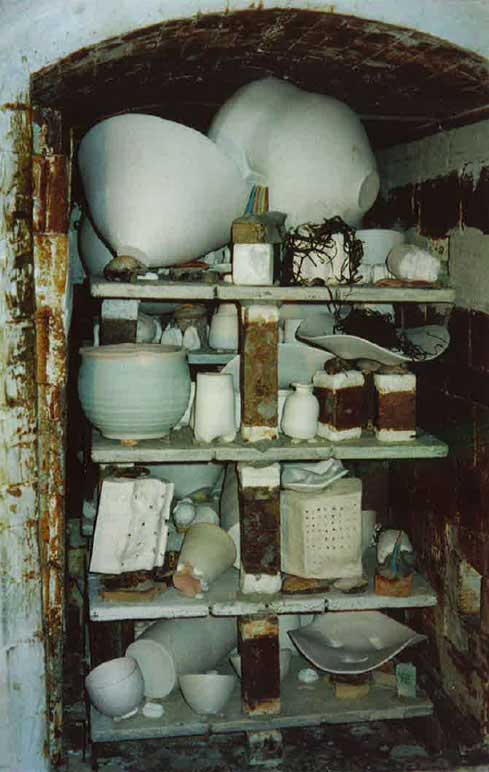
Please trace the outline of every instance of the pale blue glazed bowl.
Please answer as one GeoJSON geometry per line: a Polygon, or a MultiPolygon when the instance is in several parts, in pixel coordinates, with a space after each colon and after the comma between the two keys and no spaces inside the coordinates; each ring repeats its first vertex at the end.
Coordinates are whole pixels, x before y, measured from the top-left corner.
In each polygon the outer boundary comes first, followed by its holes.
{"type": "Polygon", "coordinates": [[[168,345],[127,343],[94,347],[81,348],[82,362],[79,375],[78,388],[82,407],[89,421],[107,438],[140,440],[163,437],[177,424],[184,414],[189,400],[191,383],[186,353],[183,349],[168,345]]]}

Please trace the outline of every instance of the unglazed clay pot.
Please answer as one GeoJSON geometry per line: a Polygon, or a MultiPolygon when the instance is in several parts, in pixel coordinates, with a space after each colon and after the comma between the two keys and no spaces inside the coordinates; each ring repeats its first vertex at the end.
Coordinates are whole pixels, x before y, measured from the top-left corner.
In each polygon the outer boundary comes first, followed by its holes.
{"type": "Polygon", "coordinates": [[[271,77],[244,85],[218,110],[208,134],[223,151],[240,166],[242,174],[250,183],[269,186],[270,209],[286,212],[288,228],[307,222],[320,222],[326,217],[340,216],[352,226],[359,225],[362,215],[373,205],[379,190],[379,178],[374,157],[364,128],[358,116],[345,104],[333,98],[304,91],[287,82],[271,77]]]}
{"type": "Polygon", "coordinates": [[[132,658],[127,656],[104,662],[93,669],[85,679],[85,685],[89,698],[99,712],[110,717],[121,717],[132,714],[142,702],[144,695],[144,682],[142,673],[136,661],[132,658]]]}
{"type": "Polygon", "coordinates": [[[196,258],[229,242],[229,224],[244,211],[249,191],[237,167],[205,136],[186,126],[151,115],[127,114],[108,118],[90,129],[80,143],[78,160],[82,181],[92,220],[100,233],[117,255],[131,255],[148,266],[162,266],[182,263],[196,258]]]}
{"type": "Polygon", "coordinates": [[[217,373],[197,373],[193,418],[193,427],[196,441],[209,443],[216,439],[220,439],[225,442],[234,440],[237,426],[235,408],[235,397],[233,387],[233,379],[231,374],[217,373]]]}
{"type": "Polygon", "coordinates": [[[313,384],[306,384],[297,383],[293,384],[295,391],[286,398],[283,411],[281,425],[282,432],[293,439],[300,439],[304,440],[311,439],[316,436],[319,413],[319,404],[317,399],[313,394],[313,384]]]}
{"type": "Polygon", "coordinates": [[[217,525],[207,522],[199,522],[190,526],[186,534],[180,554],[176,572],[173,577],[173,582],[176,588],[189,597],[194,597],[207,590],[211,583],[226,570],[232,566],[236,559],[236,547],[234,541],[228,533],[217,525]]]}
{"type": "Polygon", "coordinates": [[[190,393],[190,376],[185,352],[175,347],[153,344],[133,344],[129,343],[85,348],[80,349],[82,359],[78,387],[82,407],[88,419],[108,438],[121,439],[138,439],[157,438],[166,435],[178,422],[186,410],[190,393]]]}
{"type": "Polygon", "coordinates": [[[239,322],[236,304],[222,303],[214,314],[211,321],[209,335],[209,345],[211,349],[233,350],[237,350],[239,341],[239,322]]]}
{"type": "Polygon", "coordinates": [[[220,712],[230,698],[237,684],[237,679],[235,675],[223,675],[215,673],[207,673],[205,674],[189,674],[180,676],[179,683],[184,699],[195,712],[201,714],[216,714],[220,712]]]}
{"type": "Polygon", "coordinates": [[[110,251],[106,244],[99,238],[88,216],[83,214],[80,224],[78,235],[78,247],[81,258],[85,268],[90,276],[103,276],[103,272],[106,265],[114,258],[114,254],[110,251]]]}
{"type": "Polygon", "coordinates": [[[198,671],[203,672],[213,668],[237,646],[237,626],[235,617],[218,618],[207,617],[200,618],[161,620],[150,626],[127,648],[126,655],[135,658],[143,672],[146,697],[157,699],[166,697],[176,687],[178,676],[198,671]]]}

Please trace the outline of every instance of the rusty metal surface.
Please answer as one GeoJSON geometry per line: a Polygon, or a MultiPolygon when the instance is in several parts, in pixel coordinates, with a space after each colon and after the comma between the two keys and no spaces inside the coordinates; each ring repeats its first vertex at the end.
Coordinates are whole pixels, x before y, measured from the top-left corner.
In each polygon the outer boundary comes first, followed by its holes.
{"type": "Polygon", "coordinates": [[[35,314],[37,344],[36,359],[36,372],[38,407],[39,511],[39,530],[41,557],[41,573],[47,684],[48,716],[48,745],[51,762],[59,761],[61,750],[64,616],[65,529],[65,454],[67,354],[66,295],[68,283],[68,239],[67,235],[69,208],[68,158],[59,153],[60,120],[51,110],[44,121],[42,111],[36,110],[34,114],[34,147],[41,152],[32,156],[34,186],[33,195],[35,314]]]}
{"type": "Polygon", "coordinates": [[[249,715],[273,715],[280,712],[280,677],[279,654],[279,635],[278,618],[274,616],[258,616],[240,617],[239,622],[239,649],[241,657],[242,677],[241,685],[242,689],[243,710],[249,715]]]}
{"type": "Polygon", "coordinates": [[[269,427],[273,433],[277,426],[278,416],[278,323],[263,321],[247,321],[245,316],[240,369],[242,405],[242,425],[249,427],[269,427]]]}
{"type": "Polygon", "coordinates": [[[269,488],[263,487],[249,488],[242,487],[240,491],[241,525],[241,562],[246,574],[264,574],[275,575],[280,572],[280,492],[279,488],[269,488]]]}
{"type": "Polygon", "coordinates": [[[469,110],[473,115],[464,115],[464,122],[482,120],[480,110],[489,104],[488,66],[482,58],[421,32],[333,12],[292,9],[261,9],[258,3],[253,9],[217,14],[201,14],[193,18],[179,19],[132,32],[78,51],[35,74],[32,79],[33,101],[46,106],[57,105],[73,124],[86,127],[105,116],[128,110],[155,113],[205,131],[219,106],[243,84],[267,75],[285,78],[304,88],[337,97],[362,114],[381,116],[382,120],[366,120],[367,128],[375,146],[389,145],[435,132],[469,110]]]}

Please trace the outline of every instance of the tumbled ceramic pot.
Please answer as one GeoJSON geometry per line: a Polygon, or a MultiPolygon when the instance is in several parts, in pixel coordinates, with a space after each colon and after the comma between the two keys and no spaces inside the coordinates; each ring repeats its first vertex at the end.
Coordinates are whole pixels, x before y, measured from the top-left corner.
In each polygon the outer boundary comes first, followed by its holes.
{"type": "Polygon", "coordinates": [[[215,714],[221,711],[230,698],[235,688],[237,681],[236,675],[222,675],[214,673],[208,673],[206,674],[189,674],[180,676],[179,683],[184,699],[195,712],[201,714],[215,714]]]}
{"type": "Polygon", "coordinates": [[[190,391],[190,376],[185,352],[175,347],[153,344],[133,344],[129,343],[85,348],[80,349],[82,358],[78,386],[82,407],[88,419],[106,437],[116,439],[146,439],[164,437],[178,422],[183,415],[188,403],[190,391]]]}
{"type": "Polygon", "coordinates": [[[190,526],[186,533],[173,580],[175,587],[185,594],[191,597],[206,590],[214,580],[232,566],[236,559],[237,555],[235,543],[225,530],[217,525],[207,522],[198,522],[190,526]],[[194,581],[187,581],[190,577],[194,581]],[[192,590],[196,587],[196,593],[192,590]]]}
{"type": "Polygon", "coordinates": [[[144,677],[146,697],[158,699],[166,697],[177,685],[178,676],[199,671],[204,672],[213,668],[237,646],[237,623],[235,617],[204,617],[206,618],[172,619],[158,621],[145,630],[126,650],[126,656],[131,656],[138,662],[144,677]]]}
{"type": "Polygon", "coordinates": [[[229,242],[229,224],[244,211],[249,191],[236,166],[204,135],[186,126],[154,116],[138,114],[128,114],[108,118],[90,129],[80,143],[78,160],[82,181],[92,220],[103,238],[117,254],[133,256],[148,266],[163,266],[181,263],[198,257],[229,242]]]}
{"type": "Polygon", "coordinates": [[[375,161],[366,132],[358,116],[345,104],[333,98],[304,91],[288,82],[270,77],[242,86],[219,110],[212,123],[209,135],[225,153],[239,164],[243,175],[250,182],[268,186],[270,198],[270,209],[287,212],[287,227],[293,227],[306,222],[321,222],[324,218],[339,215],[352,226],[359,225],[362,215],[373,205],[379,190],[379,178],[375,161]]]}
{"type": "Polygon", "coordinates": [[[122,657],[104,662],[93,669],[85,679],[85,685],[89,698],[99,712],[110,717],[121,717],[132,713],[142,701],[144,696],[144,682],[142,673],[136,661],[130,657],[122,657]]]}
{"type": "Polygon", "coordinates": [[[99,237],[96,232],[88,216],[84,214],[81,219],[78,234],[78,249],[84,266],[87,272],[91,276],[103,276],[104,267],[114,258],[114,255],[99,237]]]}

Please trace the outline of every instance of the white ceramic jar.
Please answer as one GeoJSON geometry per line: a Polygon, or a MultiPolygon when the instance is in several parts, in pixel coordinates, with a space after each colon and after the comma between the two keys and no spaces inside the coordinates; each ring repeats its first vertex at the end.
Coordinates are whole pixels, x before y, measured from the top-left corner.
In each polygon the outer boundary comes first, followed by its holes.
{"type": "Polygon", "coordinates": [[[192,422],[196,440],[200,442],[212,442],[215,438],[230,442],[234,440],[236,433],[235,396],[233,386],[233,379],[231,374],[217,373],[197,373],[193,418],[192,422]]]}
{"type": "Polygon", "coordinates": [[[117,439],[146,439],[164,437],[178,422],[185,412],[189,399],[191,381],[185,352],[175,347],[153,344],[135,344],[130,343],[82,348],[80,352],[82,357],[78,386],[81,404],[88,419],[105,437],[117,439]]]}
{"type": "Polygon", "coordinates": [[[244,211],[250,188],[242,178],[237,167],[204,135],[187,126],[155,116],[132,113],[112,117],[98,123],[87,132],[80,143],[78,161],[84,190],[92,220],[100,234],[117,254],[133,256],[148,266],[161,266],[184,263],[228,243],[230,223],[244,211]]]}
{"type": "Polygon", "coordinates": [[[281,425],[282,432],[291,438],[304,440],[311,439],[316,436],[318,423],[319,411],[319,404],[317,399],[313,394],[313,384],[294,383],[293,385],[295,392],[289,395],[285,401],[282,418],[281,425]]]}
{"type": "Polygon", "coordinates": [[[223,303],[218,308],[211,320],[209,336],[209,345],[211,349],[233,350],[237,350],[239,341],[239,322],[237,308],[234,303],[223,303]]]}

